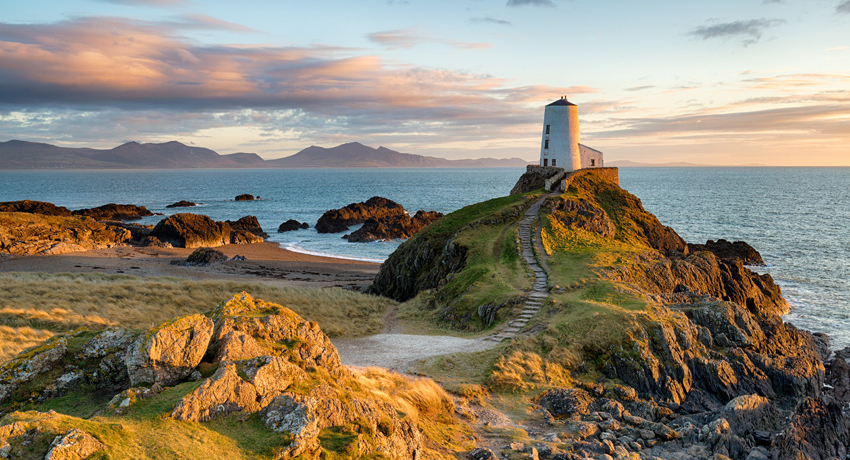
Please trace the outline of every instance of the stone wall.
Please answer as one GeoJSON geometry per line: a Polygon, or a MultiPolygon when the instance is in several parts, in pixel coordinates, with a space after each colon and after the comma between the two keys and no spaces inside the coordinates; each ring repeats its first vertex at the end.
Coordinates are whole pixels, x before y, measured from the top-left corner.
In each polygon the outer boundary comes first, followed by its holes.
{"type": "Polygon", "coordinates": [[[605,167],[603,168],[587,168],[569,172],[561,183],[560,191],[565,191],[575,179],[584,175],[591,174],[596,175],[610,181],[619,186],[619,175],[617,167],[605,167]]]}

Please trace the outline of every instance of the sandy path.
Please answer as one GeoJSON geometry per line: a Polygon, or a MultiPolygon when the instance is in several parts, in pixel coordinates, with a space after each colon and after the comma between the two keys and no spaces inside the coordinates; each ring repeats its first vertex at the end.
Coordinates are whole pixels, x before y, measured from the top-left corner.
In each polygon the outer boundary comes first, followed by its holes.
{"type": "Polygon", "coordinates": [[[364,367],[371,366],[387,368],[402,373],[410,372],[410,366],[417,361],[425,358],[460,352],[471,352],[480,351],[495,347],[497,343],[480,339],[467,339],[448,336],[432,336],[391,333],[383,333],[372,336],[354,339],[338,339],[332,340],[340,355],[343,365],[364,367]]]}

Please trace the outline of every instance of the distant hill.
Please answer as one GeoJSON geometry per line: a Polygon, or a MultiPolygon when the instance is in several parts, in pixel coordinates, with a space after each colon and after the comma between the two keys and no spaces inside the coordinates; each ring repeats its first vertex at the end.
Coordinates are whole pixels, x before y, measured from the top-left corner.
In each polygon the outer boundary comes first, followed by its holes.
{"type": "Polygon", "coordinates": [[[12,140],[7,142],[0,142],[0,169],[166,169],[199,168],[307,168],[408,167],[440,168],[445,167],[524,167],[527,162],[518,158],[498,159],[449,160],[440,158],[401,153],[382,147],[376,149],[354,142],[331,148],[311,146],[291,156],[267,161],[253,153],[238,153],[223,155],[209,149],[198,147],[191,147],[175,141],[163,143],[145,143],[129,142],[111,149],[73,148],[58,147],[50,144],[12,140]]]}

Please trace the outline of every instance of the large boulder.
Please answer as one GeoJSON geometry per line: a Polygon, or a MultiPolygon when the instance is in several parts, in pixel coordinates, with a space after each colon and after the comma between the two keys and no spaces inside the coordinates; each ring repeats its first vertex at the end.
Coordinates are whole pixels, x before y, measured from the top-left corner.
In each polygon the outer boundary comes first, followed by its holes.
{"type": "Polygon", "coordinates": [[[336,349],[317,323],[305,320],[289,309],[254,298],[244,292],[237,295],[214,311],[213,317],[215,321],[214,346],[214,353],[217,362],[227,359],[248,359],[264,355],[277,355],[282,356],[304,367],[311,366],[325,368],[334,375],[347,375],[346,369],[342,365],[336,349]],[[246,353],[245,343],[250,344],[251,353],[246,353]],[[273,346],[280,343],[288,345],[284,347],[273,346]]]}
{"type": "Polygon", "coordinates": [[[256,217],[248,215],[241,218],[236,221],[224,221],[229,224],[234,232],[240,231],[249,232],[261,238],[267,238],[268,234],[262,229],[256,217]]]}
{"type": "Polygon", "coordinates": [[[98,221],[109,220],[115,220],[119,221],[130,220],[137,220],[147,216],[154,215],[146,207],[128,204],[117,204],[112,203],[93,208],[83,209],[72,211],[72,215],[90,217],[98,221]]]}
{"type": "Polygon", "coordinates": [[[89,458],[94,454],[102,451],[106,449],[106,445],[84,431],[78,428],[74,428],[66,433],[55,438],[44,458],[46,460],[83,460],[89,458]]]}
{"type": "Polygon", "coordinates": [[[20,201],[4,202],[0,203],[0,212],[16,212],[69,217],[72,215],[71,211],[64,207],[55,205],[51,203],[47,202],[27,200],[20,201]]]}
{"type": "Polygon", "coordinates": [[[111,226],[86,218],[82,218],[42,215],[27,213],[8,213],[0,212],[0,252],[18,255],[57,254],[110,247],[129,241],[131,237],[131,232],[125,229],[111,226]]]}
{"type": "Polygon", "coordinates": [[[125,360],[131,384],[135,386],[146,384],[173,385],[190,376],[205,355],[213,330],[213,321],[202,315],[196,314],[178,318],[141,334],[129,348],[125,360]]]}
{"type": "Polygon", "coordinates": [[[187,213],[180,213],[171,216],[159,222],[154,228],[150,235],[156,237],[161,241],[170,243],[175,247],[196,248],[204,246],[213,247],[229,244],[231,240],[231,226],[225,222],[217,222],[204,215],[199,215],[187,213]]]}
{"type": "Polygon", "coordinates": [[[330,210],[324,213],[319,219],[315,227],[318,233],[336,233],[348,230],[348,226],[363,223],[370,218],[378,218],[392,216],[406,215],[406,212],[401,205],[385,198],[376,196],[369,199],[365,202],[356,203],[352,203],[342,208],[330,210]]]}
{"type": "Polygon", "coordinates": [[[205,266],[217,264],[225,262],[230,259],[223,253],[214,249],[205,247],[200,247],[191,253],[183,264],[189,266],[205,266]]]}
{"type": "Polygon", "coordinates": [[[259,358],[235,363],[228,361],[221,364],[213,376],[203,382],[200,387],[188,394],[177,403],[171,416],[177,420],[206,421],[238,411],[251,413],[259,411],[290,386],[307,378],[306,373],[299,367],[279,357],[273,356],[264,356],[259,358]]]}
{"type": "Polygon", "coordinates": [[[389,216],[377,218],[370,218],[364,223],[362,227],[349,235],[343,236],[350,242],[366,242],[381,241],[397,239],[406,239],[411,237],[427,225],[443,216],[443,214],[435,211],[427,212],[420,209],[412,218],[406,214],[389,216]]]}

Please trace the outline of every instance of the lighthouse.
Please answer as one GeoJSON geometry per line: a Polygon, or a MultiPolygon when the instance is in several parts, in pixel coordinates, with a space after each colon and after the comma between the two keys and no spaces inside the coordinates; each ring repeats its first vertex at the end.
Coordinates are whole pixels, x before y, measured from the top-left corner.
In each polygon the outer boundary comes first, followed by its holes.
{"type": "Polygon", "coordinates": [[[587,168],[597,168],[603,166],[602,152],[580,144],[580,133],[578,115],[578,107],[567,100],[565,95],[558,100],[549,104],[545,107],[539,166],[561,167],[567,171],[572,171],[587,168]]]}

